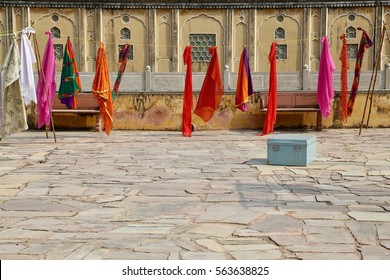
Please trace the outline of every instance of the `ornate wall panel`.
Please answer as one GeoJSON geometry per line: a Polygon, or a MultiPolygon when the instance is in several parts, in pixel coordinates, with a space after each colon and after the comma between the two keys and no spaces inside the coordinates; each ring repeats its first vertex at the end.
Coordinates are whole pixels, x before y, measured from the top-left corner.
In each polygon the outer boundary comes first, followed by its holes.
{"type": "Polygon", "coordinates": [[[118,70],[118,63],[120,46],[121,46],[127,43],[131,45],[133,49],[133,54],[132,58],[129,58],[126,68],[126,72],[144,72],[147,63],[146,59],[148,54],[147,37],[147,10],[103,10],[104,42],[106,44],[107,56],[110,71],[114,72],[118,70]]]}
{"type": "MultiPolygon", "coordinates": [[[[179,54],[183,53],[185,46],[190,45],[190,35],[207,35],[215,36],[221,68],[222,71],[225,64],[224,58],[225,46],[225,28],[224,24],[226,21],[224,10],[185,10],[180,13],[180,24],[179,54]]],[[[208,67],[209,61],[205,60],[202,62],[193,61],[193,72],[206,72],[208,67]]],[[[180,61],[179,66],[182,72],[184,69],[181,56],[179,56],[180,61]]],[[[204,36],[205,41],[199,41],[200,46],[204,42],[211,42],[212,38],[209,40],[204,36]]]]}
{"type": "Polygon", "coordinates": [[[60,72],[62,68],[63,59],[62,58],[68,35],[70,37],[75,53],[76,58],[80,58],[80,53],[79,48],[81,40],[79,36],[78,27],[79,26],[77,9],[31,9],[31,19],[33,23],[33,26],[37,33],[37,38],[40,56],[42,57],[44,52],[48,37],[45,33],[47,31],[53,31],[53,41],[56,53],[56,71],[60,72]]]}
{"type": "MultiPolygon", "coordinates": [[[[390,41],[387,39],[386,38],[383,44],[382,55],[382,68],[386,67],[388,63],[389,65],[390,63],[390,41]]],[[[387,28],[390,28],[390,6],[388,7],[384,7],[383,10],[383,22],[385,23],[387,28]]]]}
{"type": "Polygon", "coordinates": [[[258,36],[256,49],[258,50],[258,55],[257,68],[261,72],[269,71],[269,65],[268,58],[270,47],[273,41],[279,42],[278,53],[279,57],[277,65],[278,72],[292,72],[301,71],[303,67],[302,57],[303,43],[303,31],[302,27],[303,17],[303,9],[279,10],[272,9],[268,10],[258,10],[258,21],[259,23],[257,32],[258,36]]]}
{"type": "Polygon", "coordinates": [[[172,37],[172,15],[170,10],[158,10],[156,14],[156,25],[157,25],[155,37],[155,46],[157,63],[156,64],[155,71],[160,72],[172,72],[172,50],[174,49],[172,37]]]}
{"type": "MultiPolygon", "coordinates": [[[[229,69],[233,72],[238,72],[240,59],[241,54],[243,49],[244,44],[248,50],[255,49],[251,45],[249,33],[250,17],[250,10],[237,10],[233,12],[233,43],[232,41],[233,49],[233,66],[229,69]]],[[[251,56],[249,59],[251,60],[251,56]]]]}
{"type": "Polygon", "coordinates": [[[98,22],[98,17],[99,15],[97,10],[93,9],[82,10],[82,16],[81,14],[83,24],[82,35],[83,33],[82,39],[84,43],[83,49],[84,53],[84,67],[80,67],[85,71],[90,72],[94,71],[95,67],[95,61],[97,49],[96,47],[97,45],[98,32],[100,24],[98,22]]]}
{"type": "MultiPolygon", "coordinates": [[[[347,38],[347,42],[350,46],[349,50],[350,54],[349,68],[354,69],[356,61],[356,56],[353,55],[361,40],[362,31],[357,30],[358,27],[363,28],[374,42],[375,32],[374,28],[375,16],[375,8],[366,8],[348,9],[329,9],[328,32],[331,44],[331,53],[338,70],[341,68],[341,63],[338,58],[340,54],[342,44],[342,40],[339,39],[342,34],[346,32],[347,38]]],[[[362,70],[372,70],[374,46],[365,51],[362,67],[362,70]]]]}
{"type": "MultiPolygon", "coordinates": [[[[312,71],[317,71],[319,66],[320,51],[320,47],[321,25],[321,10],[317,8],[313,8],[315,9],[310,9],[308,22],[309,20],[308,29],[309,27],[308,37],[306,42],[308,45],[309,51],[309,58],[308,69],[312,71]]],[[[308,61],[304,61],[305,65],[308,61]]]]}

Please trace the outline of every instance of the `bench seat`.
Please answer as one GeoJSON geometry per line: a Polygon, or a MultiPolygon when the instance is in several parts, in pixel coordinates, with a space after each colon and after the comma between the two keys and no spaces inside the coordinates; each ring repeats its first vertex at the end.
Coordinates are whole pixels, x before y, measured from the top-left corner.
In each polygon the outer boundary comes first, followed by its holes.
{"type": "MultiPolygon", "coordinates": [[[[322,129],[322,115],[319,107],[317,101],[317,92],[297,91],[295,92],[277,92],[277,112],[289,112],[293,113],[316,112],[316,130],[321,131],[322,129]]],[[[267,112],[268,97],[268,93],[260,93],[260,112],[267,112]]]]}
{"type": "Polygon", "coordinates": [[[54,100],[52,110],[52,115],[59,114],[70,114],[85,115],[89,115],[96,116],[96,129],[101,132],[103,128],[102,127],[102,119],[100,111],[99,105],[93,94],[87,93],[80,93],[78,96],[78,108],[74,109],[67,108],[64,104],[62,104],[57,94],[54,96],[54,100]]]}

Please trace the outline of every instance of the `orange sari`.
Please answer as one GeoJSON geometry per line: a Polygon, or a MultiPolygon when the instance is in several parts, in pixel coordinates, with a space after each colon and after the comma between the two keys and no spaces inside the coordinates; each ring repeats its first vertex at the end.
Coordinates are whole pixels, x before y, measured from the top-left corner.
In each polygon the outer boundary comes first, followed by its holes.
{"type": "Polygon", "coordinates": [[[101,43],[97,53],[96,62],[96,71],[92,87],[92,91],[94,96],[97,100],[100,107],[100,111],[104,121],[104,130],[108,136],[113,126],[113,106],[111,90],[110,80],[106,55],[104,45],[105,44],[101,43]]]}

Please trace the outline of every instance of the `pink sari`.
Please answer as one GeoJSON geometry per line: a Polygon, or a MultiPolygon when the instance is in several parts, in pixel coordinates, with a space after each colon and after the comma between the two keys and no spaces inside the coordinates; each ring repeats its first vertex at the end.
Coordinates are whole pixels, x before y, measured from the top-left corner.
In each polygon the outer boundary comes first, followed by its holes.
{"type": "Polygon", "coordinates": [[[322,116],[329,117],[331,109],[332,101],[334,96],[333,77],[333,73],[335,70],[335,66],[330,53],[328,40],[326,36],[323,36],[321,40],[323,46],[321,55],[320,62],[318,77],[317,96],[318,104],[320,108],[322,116]]]}
{"type": "Polygon", "coordinates": [[[44,32],[49,35],[42,61],[42,68],[39,74],[36,92],[37,96],[38,127],[39,129],[44,125],[49,126],[51,121],[51,109],[53,105],[53,98],[56,91],[55,72],[55,60],[54,47],[51,32],[44,32]]]}

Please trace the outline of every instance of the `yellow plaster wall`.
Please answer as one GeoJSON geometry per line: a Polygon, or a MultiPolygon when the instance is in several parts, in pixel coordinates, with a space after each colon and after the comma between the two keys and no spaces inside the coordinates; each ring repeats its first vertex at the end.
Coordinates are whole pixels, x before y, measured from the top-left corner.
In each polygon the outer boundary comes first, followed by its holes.
{"type": "MultiPolygon", "coordinates": [[[[114,130],[181,130],[182,106],[182,95],[178,94],[171,94],[142,93],[138,94],[119,94],[115,102],[114,125],[114,130]]],[[[236,129],[262,129],[265,117],[265,113],[259,113],[260,105],[258,95],[253,96],[250,100],[247,112],[242,112],[234,108],[234,94],[225,94],[218,109],[210,121],[206,123],[200,118],[194,114],[192,116],[192,122],[197,130],[236,129]]],[[[323,128],[335,127],[340,128],[355,127],[359,127],[363,115],[363,111],[366,98],[366,94],[362,93],[357,95],[353,112],[351,116],[346,123],[342,123],[340,119],[339,100],[335,97],[331,113],[327,119],[323,118],[323,128]]],[[[374,96],[369,125],[371,127],[390,127],[390,93],[376,93],[374,96]]],[[[296,128],[300,127],[315,128],[316,124],[316,113],[278,113],[275,128],[296,128]]],[[[56,115],[54,119],[56,127],[61,128],[94,128],[96,124],[95,117],[70,115],[64,116],[56,115]]],[[[28,121],[36,123],[36,119],[30,116],[28,121]]],[[[196,107],[197,95],[194,95],[194,108],[196,107]]],[[[367,105],[366,118],[368,115],[368,107],[367,105]]],[[[31,110],[29,114],[35,114],[31,110]]]]}

